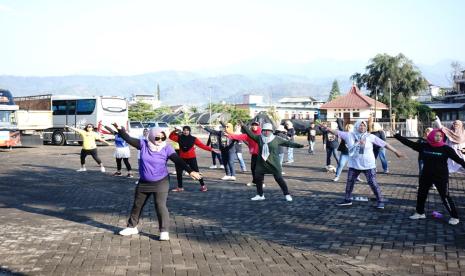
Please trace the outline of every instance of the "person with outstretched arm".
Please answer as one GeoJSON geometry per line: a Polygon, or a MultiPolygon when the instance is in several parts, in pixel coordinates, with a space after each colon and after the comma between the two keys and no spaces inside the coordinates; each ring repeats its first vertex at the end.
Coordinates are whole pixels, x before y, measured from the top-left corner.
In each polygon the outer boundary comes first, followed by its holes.
{"type": "Polygon", "coordinates": [[[303,148],[304,146],[300,144],[285,140],[274,135],[272,124],[268,123],[265,123],[262,128],[261,135],[256,135],[249,129],[243,126],[242,129],[246,134],[258,144],[258,149],[259,149],[257,162],[255,170],[255,175],[257,194],[255,197],[250,199],[254,201],[266,200],[263,191],[263,183],[265,174],[272,174],[275,180],[280,187],[285,197],[285,200],[289,202],[293,200],[289,193],[287,185],[282,176],[282,168],[279,156],[280,146],[283,146],[295,148],[303,148]]]}
{"type": "Polygon", "coordinates": [[[101,160],[98,155],[97,150],[96,140],[100,141],[108,145],[112,145],[101,137],[98,133],[94,131],[95,127],[91,124],[87,124],[84,129],[80,129],[65,125],[65,127],[70,129],[80,134],[82,138],[82,147],[80,155],[80,159],[81,167],[76,171],[80,172],[84,172],[87,170],[85,166],[85,161],[86,157],[90,154],[100,167],[100,171],[104,173],[105,169],[101,160]]]}
{"type": "Polygon", "coordinates": [[[389,150],[395,153],[398,158],[403,157],[403,154],[387,143],[367,131],[367,122],[358,119],[354,125],[354,130],[351,132],[337,131],[326,127],[327,131],[339,137],[344,140],[349,150],[349,159],[348,164],[349,170],[346,184],[345,199],[341,202],[337,203],[338,206],[348,206],[352,205],[352,194],[357,177],[362,173],[364,173],[369,185],[376,197],[377,201],[376,208],[381,209],[385,207],[383,195],[376,179],[376,161],[374,157],[373,145],[377,145],[381,147],[385,147],[389,150]]]}
{"type": "Polygon", "coordinates": [[[454,225],[459,224],[459,218],[457,210],[453,201],[449,194],[449,175],[448,160],[451,159],[458,164],[465,168],[465,161],[457,155],[454,149],[449,146],[444,142],[446,135],[441,129],[433,129],[427,136],[427,143],[421,142],[413,142],[397,133],[394,137],[403,144],[416,151],[420,154],[423,161],[423,167],[420,171],[418,193],[417,192],[416,212],[409,219],[426,219],[425,210],[425,204],[429,191],[434,183],[438,192],[445,207],[450,215],[449,224],[454,225]]]}
{"type": "Polygon", "coordinates": [[[118,133],[126,142],[140,151],[139,180],[135,191],[134,202],[126,228],[119,232],[120,235],[126,236],[140,233],[137,227],[142,209],[151,195],[154,195],[156,211],[160,233],[159,240],[169,240],[169,212],[166,204],[169,190],[169,174],[166,161],[170,160],[182,169],[187,171],[192,178],[197,180],[201,179],[201,175],[188,166],[175,152],[172,146],[166,143],[167,135],[161,128],[156,127],[150,129],[147,139],[139,139],[131,137],[123,128],[114,123],[113,124],[118,131],[118,133]]]}

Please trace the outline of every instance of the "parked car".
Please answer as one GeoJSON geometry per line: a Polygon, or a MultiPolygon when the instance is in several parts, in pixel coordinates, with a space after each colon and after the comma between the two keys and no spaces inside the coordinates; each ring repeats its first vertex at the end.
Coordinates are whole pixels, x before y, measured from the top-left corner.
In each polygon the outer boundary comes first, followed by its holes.
{"type": "Polygon", "coordinates": [[[143,135],[143,129],[145,128],[141,121],[132,121],[130,122],[129,123],[129,132],[130,136],[137,138],[138,138],[143,135]]]}
{"type": "Polygon", "coordinates": [[[151,121],[153,122],[144,122],[142,123],[144,127],[149,129],[150,128],[157,127],[162,128],[166,135],[169,135],[170,130],[170,126],[165,122],[155,122],[151,121]]]}

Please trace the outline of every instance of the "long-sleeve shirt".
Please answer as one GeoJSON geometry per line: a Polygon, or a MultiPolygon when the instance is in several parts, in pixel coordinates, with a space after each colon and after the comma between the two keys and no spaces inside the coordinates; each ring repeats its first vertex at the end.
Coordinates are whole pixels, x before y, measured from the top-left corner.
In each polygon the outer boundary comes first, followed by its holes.
{"type": "Polygon", "coordinates": [[[169,175],[168,169],[166,165],[168,159],[174,162],[177,166],[181,167],[189,173],[193,171],[175,152],[171,145],[167,144],[158,152],[150,150],[148,143],[150,142],[144,139],[139,139],[131,137],[124,129],[120,129],[118,133],[126,142],[140,151],[140,164],[139,166],[140,182],[156,182],[163,179],[169,175]]]}
{"type": "MultiPolygon", "coordinates": [[[[187,151],[183,151],[181,147],[179,150],[179,156],[184,159],[189,159],[196,158],[195,147],[193,146],[187,151]]],[[[197,138],[195,138],[194,145],[198,147],[207,151],[212,151],[212,148],[204,144],[197,138]]],[[[170,139],[176,142],[180,141],[179,140],[179,135],[173,131],[173,132],[170,133],[169,138],[170,139]]]]}
{"type": "Polygon", "coordinates": [[[429,143],[419,142],[414,142],[404,137],[399,134],[395,134],[394,137],[400,141],[403,144],[420,153],[421,154],[424,166],[420,177],[424,177],[438,181],[448,181],[449,175],[448,163],[447,162],[449,158],[459,164],[465,169],[465,161],[458,156],[455,151],[451,147],[446,145],[438,147],[432,147],[429,143]]]}
{"type": "Polygon", "coordinates": [[[225,136],[223,131],[219,131],[212,129],[208,127],[203,128],[213,136],[217,138],[216,139],[218,143],[219,149],[222,153],[226,152],[235,153],[235,149],[233,148],[237,140],[230,138],[229,138],[225,136]]]}
{"type": "Polygon", "coordinates": [[[80,134],[83,140],[82,147],[82,149],[87,150],[91,150],[97,148],[96,141],[101,139],[99,134],[93,131],[87,131],[74,128],[72,128],[72,129],[80,134]]]}
{"type": "MultiPolygon", "coordinates": [[[[359,143],[363,143],[363,152],[356,151],[354,155],[349,155],[348,167],[359,170],[367,170],[376,168],[376,161],[373,150],[373,145],[375,144],[381,147],[386,147],[386,142],[373,135],[368,133],[359,143]]],[[[347,146],[349,150],[358,143],[356,139],[355,133],[349,132],[338,131],[338,136],[345,141],[347,146]]]]}
{"type": "Polygon", "coordinates": [[[261,156],[264,143],[260,135],[255,134],[249,129],[244,127],[243,129],[249,137],[255,141],[258,145],[259,150],[257,162],[255,171],[258,173],[278,175],[282,175],[282,169],[279,158],[279,150],[280,146],[283,146],[295,148],[302,148],[303,145],[289,141],[287,141],[279,137],[275,137],[272,141],[268,143],[269,153],[267,160],[264,160],[262,156],[261,156]]]}
{"type": "MultiPolygon", "coordinates": [[[[229,137],[236,140],[244,141],[248,144],[249,152],[252,155],[258,155],[259,150],[257,142],[250,137],[246,134],[229,134],[229,137]]],[[[253,132],[251,131],[254,135],[260,135],[261,133],[261,128],[258,128],[257,130],[253,132]]]]}

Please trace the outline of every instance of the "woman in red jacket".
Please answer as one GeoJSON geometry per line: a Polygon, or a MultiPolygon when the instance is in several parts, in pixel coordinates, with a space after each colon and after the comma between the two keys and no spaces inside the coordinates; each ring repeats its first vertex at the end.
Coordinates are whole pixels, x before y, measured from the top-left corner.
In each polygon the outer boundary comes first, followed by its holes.
{"type": "MultiPolygon", "coordinates": [[[[255,140],[251,139],[247,134],[236,134],[228,132],[228,136],[232,139],[238,140],[241,141],[246,141],[247,144],[249,148],[249,152],[251,155],[251,166],[252,178],[252,182],[246,184],[248,186],[256,185],[257,182],[255,178],[255,172],[256,164],[258,157],[259,148],[258,145],[255,140]]],[[[253,134],[257,135],[261,135],[261,129],[259,124],[260,123],[255,121],[251,123],[250,128],[253,134]]]]}
{"type": "MultiPolygon", "coordinates": [[[[197,138],[191,135],[191,128],[188,126],[184,126],[181,133],[175,130],[170,133],[169,138],[179,144],[179,155],[190,167],[193,171],[199,172],[194,145],[207,151],[218,151],[204,144],[197,138]]],[[[176,192],[180,192],[184,191],[183,186],[182,180],[183,172],[183,168],[179,167],[176,167],[177,183],[177,187],[171,191],[176,192]]],[[[199,180],[201,186],[200,191],[205,192],[208,190],[205,184],[203,179],[199,180]]]]}

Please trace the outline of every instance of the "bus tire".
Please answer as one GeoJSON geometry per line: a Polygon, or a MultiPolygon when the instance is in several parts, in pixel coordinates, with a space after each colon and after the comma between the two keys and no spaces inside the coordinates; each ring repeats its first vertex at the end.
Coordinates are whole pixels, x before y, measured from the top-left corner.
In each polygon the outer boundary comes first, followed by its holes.
{"type": "Polygon", "coordinates": [[[65,137],[62,131],[56,130],[52,135],[52,143],[57,146],[61,146],[65,144],[65,137]]]}

